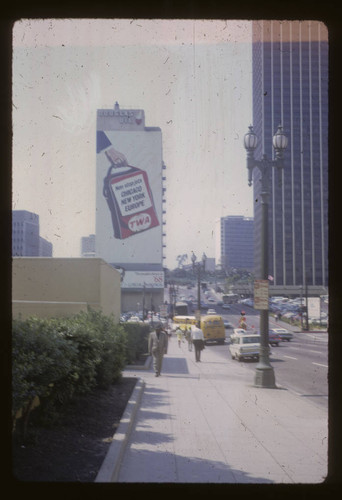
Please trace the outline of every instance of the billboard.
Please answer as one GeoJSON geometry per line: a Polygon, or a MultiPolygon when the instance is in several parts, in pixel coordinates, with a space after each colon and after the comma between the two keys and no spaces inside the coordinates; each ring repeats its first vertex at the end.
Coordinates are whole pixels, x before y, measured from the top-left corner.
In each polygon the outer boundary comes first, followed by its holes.
{"type": "MultiPolygon", "coordinates": [[[[97,130],[96,193],[96,255],[109,263],[162,264],[162,137],[160,128],[150,128],[130,129],[126,127],[112,130],[109,121],[107,130],[97,130]]],[[[102,126],[107,127],[102,121],[102,126]]]]}
{"type": "Polygon", "coordinates": [[[308,315],[309,319],[316,319],[321,317],[321,301],[320,297],[309,297],[308,300],[308,315]]]}
{"type": "Polygon", "coordinates": [[[164,289],[164,271],[125,271],[123,277],[121,285],[121,289],[130,288],[136,288],[140,289],[145,287],[148,289],[164,289]]]}

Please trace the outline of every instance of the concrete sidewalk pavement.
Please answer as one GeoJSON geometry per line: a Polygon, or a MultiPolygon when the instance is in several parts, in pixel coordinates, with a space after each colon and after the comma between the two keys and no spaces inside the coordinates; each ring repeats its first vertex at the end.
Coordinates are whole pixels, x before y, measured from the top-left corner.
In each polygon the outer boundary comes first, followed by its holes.
{"type": "Polygon", "coordinates": [[[270,389],[257,388],[253,386],[253,374],[243,363],[231,362],[227,344],[223,347],[228,359],[220,358],[209,345],[202,353],[201,362],[196,363],[194,351],[189,352],[186,342],[179,349],[175,336],[169,343],[168,353],[165,357],[161,377],[155,377],[152,368],[145,370],[125,370],[124,376],[139,377],[139,381],[96,481],[101,482],[178,483],[321,483],[327,475],[328,412],[284,388],[270,389]]]}

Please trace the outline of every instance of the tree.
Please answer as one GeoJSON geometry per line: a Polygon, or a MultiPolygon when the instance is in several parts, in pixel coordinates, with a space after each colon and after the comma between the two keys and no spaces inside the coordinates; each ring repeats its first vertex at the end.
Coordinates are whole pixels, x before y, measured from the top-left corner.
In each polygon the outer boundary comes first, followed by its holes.
{"type": "Polygon", "coordinates": [[[181,268],[183,266],[183,262],[185,262],[187,260],[188,256],[187,254],[181,254],[183,255],[178,255],[176,259],[178,262],[178,268],[181,268]]]}

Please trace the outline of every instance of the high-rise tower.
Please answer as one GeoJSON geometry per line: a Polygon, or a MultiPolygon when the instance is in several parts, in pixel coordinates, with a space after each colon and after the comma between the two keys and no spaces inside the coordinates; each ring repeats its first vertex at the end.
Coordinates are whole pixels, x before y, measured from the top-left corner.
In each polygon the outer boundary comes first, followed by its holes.
{"type": "MultiPolygon", "coordinates": [[[[285,156],[285,164],[281,186],[279,186],[276,172],[270,172],[269,229],[269,272],[274,278],[273,284],[281,287],[304,286],[328,287],[328,35],[326,26],[319,21],[254,21],[253,26],[253,126],[259,141],[256,156],[266,155],[272,157],[272,137],[280,123],[289,140],[285,156]]],[[[254,181],[255,266],[259,265],[261,213],[259,171],[254,169],[254,181]]]]}
{"type": "Polygon", "coordinates": [[[220,263],[222,268],[228,271],[233,268],[240,269],[253,270],[253,251],[254,247],[253,236],[253,218],[247,218],[243,216],[227,216],[219,219],[216,223],[216,235],[217,239],[216,252],[216,257],[217,263],[220,263]]]}
{"type": "Polygon", "coordinates": [[[95,251],[96,255],[115,267],[121,270],[122,281],[121,285],[122,293],[121,301],[123,310],[152,309],[163,303],[164,286],[163,253],[164,222],[163,197],[165,189],[163,185],[164,178],[163,173],[164,165],[162,151],[162,133],[159,127],[145,127],[145,114],[143,109],[122,109],[117,102],[113,109],[97,109],[96,209],[96,222],[95,251]]]}

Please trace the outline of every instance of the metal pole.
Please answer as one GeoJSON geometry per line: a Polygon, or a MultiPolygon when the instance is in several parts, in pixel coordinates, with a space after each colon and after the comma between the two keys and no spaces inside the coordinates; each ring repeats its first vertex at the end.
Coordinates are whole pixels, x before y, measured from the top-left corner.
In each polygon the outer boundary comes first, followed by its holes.
{"type": "Polygon", "coordinates": [[[144,282],[143,289],[143,320],[145,320],[145,284],[144,282]]]}
{"type": "MultiPolygon", "coordinates": [[[[281,186],[281,173],[284,166],[283,161],[283,153],[287,146],[288,141],[280,124],[277,131],[273,138],[272,142],[276,153],[274,161],[269,161],[265,154],[259,162],[254,159],[254,152],[257,146],[258,141],[251,125],[249,131],[244,137],[244,146],[247,152],[248,185],[251,186],[253,181],[253,171],[256,166],[260,170],[262,187],[261,188],[262,217],[261,240],[261,259],[260,272],[262,280],[268,280],[268,208],[269,186],[269,167],[276,167],[279,174],[279,182],[281,186]]],[[[275,381],[274,371],[269,362],[269,311],[267,302],[266,309],[260,309],[260,348],[259,361],[256,368],[255,381],[255,385],[259,387],[276,388],[275,381]]]]}
{"type": "Polygon", "coordinates": [[[305,290],[306,308],[306,331],[309,331],[309,324],[308,307],[308,289],[307,280],[305,277],[305,290]]]}
{"type": "Polygon", "coordinates": [[[201,301],[200,284],[200,266],[201,265],[197,264],[197,270],[198,286],[197,297],[198,309],[200,315],[201,305],[201,301]]]}
{"type": "MultiPolygon", "coordinates": [[[[260,311],[260,350],[259,361],[256,367],[255,380],[255,386],[259,387],[276,388],[274,369],[269,362],[269,309],[265,309],[260,311]]],[[[262,172],[262,190],[261,194],[262,214],[261,237],[261,262],[260,271],[261,279],[268,280],[268,199],[269,195],[268,186],[268,179],[269,171],[266,158],[264,158],[262,172]]]]}
{"type": "Polygon", "coordinates": [[[303,286],[301,286],[300,289],[301,292],[300,297],[301,301],[300,299],[301,308],[300,310],[301,312],[301,328],[303,331],[303,286]]]}

